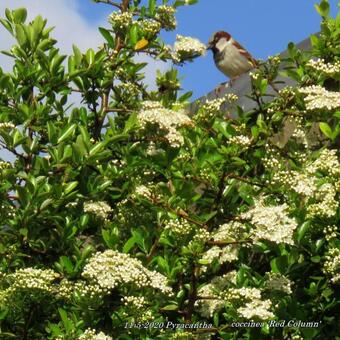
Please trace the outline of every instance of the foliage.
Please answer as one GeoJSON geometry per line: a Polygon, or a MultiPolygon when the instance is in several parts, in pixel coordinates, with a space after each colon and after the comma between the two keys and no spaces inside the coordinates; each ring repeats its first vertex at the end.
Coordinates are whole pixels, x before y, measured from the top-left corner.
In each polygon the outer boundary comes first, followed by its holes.
{"type": "Polygon", "coordinates": [[[236,95],[201,103],[197,113],[188,116],[190,93],[179,94],[180,87],[175,66],[157,77],[157,90],[149,91],[143,80],[144,63],[135,62],[134,56],[140,54],[181,65],[203,53],[201,42],[180,36],[174,50],[164,44],[159,35],[161,30],[173,30],[176,26],[175,12],[178,6],[196,3],[192,1],[157,2],[149,0],[147,6],[138,0],[117,2],[96,0],[113,6],[108,28],[100,28],[105,43],[96,51],[90,48],[84,54],[74,45],[72,56],[61,55],[46,23],[40,16],[27,24],[25,9],[7,10],[1,23],[17,41],[11,50],[2,52],[13,59],[14,65],[10,73],[0,72],[0,146],[14,156],[14,162],[0,162],[0,255],[0,335],[5,339],[207,339],[212,337],[226,339],[307,339],[336,338],[336,309],[339,304],[335,289],[340,280],[339,261],[339,213],[340,167],[338,158],[340,103],[340,14],[335,20],[329,16],[329,3],[324,0],[316,7],[322,18],[320,35],[311,37],[312,49],[304,53],[290,43],[288,58],[271,57],[251,73],[253,110],[245,112],[235,104],[236,95]],[[282,72],[296,82],[295,86],[278,90],[277,75],[282,72]],[[270,327],[270,321],[294,320],[292,327],[270,327]],[[258,322],[257,327],[236,327],[235,322],[258,322]],[[265,99],[270,86],[278,93],[270,102],[265,99]],[[70,105],[76,93],[81,99],[79,106],[70,105]],[[318,322],[318,327],[307,327],[302,322],[318,322]],[[194,329],[183,329],[184,325],[196,324],[194,329]],[[220,108],[225,101],[228,105],[227,111],[220,108]]]}

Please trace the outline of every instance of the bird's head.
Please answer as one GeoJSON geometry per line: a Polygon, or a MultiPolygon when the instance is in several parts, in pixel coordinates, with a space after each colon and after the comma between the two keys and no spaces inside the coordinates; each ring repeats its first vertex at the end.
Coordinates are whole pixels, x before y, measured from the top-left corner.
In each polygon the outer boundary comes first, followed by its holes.
{"type": "Polygon", "coordinates": [[[231,38],[231,35],[228,33],[223,31],[219,31],[214,33],[213,33],[208,42],[207,47],[208,50],[212,50],[214,54],[223,50],[225,46],[231,38]]]}

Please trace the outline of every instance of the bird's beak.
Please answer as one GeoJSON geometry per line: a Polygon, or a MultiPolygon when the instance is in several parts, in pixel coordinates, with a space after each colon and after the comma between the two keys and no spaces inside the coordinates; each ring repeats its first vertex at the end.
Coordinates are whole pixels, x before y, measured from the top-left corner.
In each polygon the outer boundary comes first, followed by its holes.
{"type": "Polygon", "coordinates": [[[206,47],[207,50],[212,50],[212,46],[213,48],[212,43],[208,43],[206,47]]]}

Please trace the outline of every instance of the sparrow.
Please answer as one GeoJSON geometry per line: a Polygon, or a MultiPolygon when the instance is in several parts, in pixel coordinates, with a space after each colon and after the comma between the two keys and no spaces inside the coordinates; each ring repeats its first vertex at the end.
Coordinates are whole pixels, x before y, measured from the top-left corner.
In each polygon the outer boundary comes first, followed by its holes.
{"type": "Polygon", "coordinates": [[[218,69],[224,74],[229,77],[232,81],[242,74],[250,70],[258,65],[257,59],[253,58],[251,54],[235,40],[232,37],[229,33],[223,31],[219,31],[214,33],[209,40],[207,47],[208,50],[212,50],[214,58],[215,63],[218,69]]]}

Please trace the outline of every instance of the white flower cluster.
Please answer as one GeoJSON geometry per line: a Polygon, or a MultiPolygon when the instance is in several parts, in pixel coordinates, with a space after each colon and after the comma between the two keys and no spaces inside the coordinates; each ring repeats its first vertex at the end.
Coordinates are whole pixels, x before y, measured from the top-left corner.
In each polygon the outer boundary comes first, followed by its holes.
{"type": "Polygon", "coordinates": [[[0,123],[0,129],[11,129],[15,128],[15,125],[13,123],[9,122],[2,122],[4,123],[0,123]]]}
{"type": "Polygon", "coordinates": [[[157,12],[155,18],[155,19],[161,23],[162,27],[163,28],[168,31],[176,29],[177,25],[177,22],[175,16],[176,10],[174,7],[166,5],[162,5],[157,8],[157,12]]]}
{"type": "Polygon", "coordinates": [[[191,224],[187,221],[185,219],[181,219],[177,218],[179,219],[172,219],[166,222],[165,227],[164,225],[164,230],[168,230],[175,234],[182,235],[187,235],[191,233],[195,227],[195,226],[191,224]]]}
{"type": "Polygon", "coordinates": [[[87,213],[94,215],[95,217],[104,221],[108,221],[108,216],[112,213],[112,209],[107,203],[103,201],[99,201],[95,202],[91,200],[92,201],[85,202],[83,208],[84,212],[87,213]]]}
{"type": "Polygon", "coordinates": [[[83,334],[78,337],[78,340],[112,340],[112,337],[106,335],[102,332],[97,333],[95,329],[91,329],[89,328],[85,330],[83,334]]]}
{"type": "Polygon", "coordinates": [[[255,241],[262,240],[268,240],[275,243],[279,243],[294,244],[293,237],[294,230],[297,228],[297,222],[292,218],[287,215],[288,205],[284,204],[276,206],[265,206],[262,199],[261,199],[255,203],[255,206],[241,216],[242,218],[249,219],[254,228],[251,231],[251,236],[255,241]]]}
{"type": "Polygon", "coordinates": [[[135,83],[128,81],[124,81],[126,82],[122,82],[116,85],[115,86],[116,90],[117,90],[121,91],[121,95],[125,96],[123,97],[129,99],[132,97],[135,97],[139,95],[140,91],[139,87],[135,83]]]}
{"type": "Polygon", "coordinates": [[[254,72],[253,71],[249,72],[249,75],[252,80],[257,80],[261,75],[258,71],[254,72]]]}
{"type": "Polygon", "coordinates": [[[236,310],[240,316],[250,320],[258,319],[259,320],[267,320],[273,318],[274,314],[270,310],[272,304],[270,300],[261,300],[261,291],[256,288],[241,287],[243,288],[231,288],[224,294],[224,298],[228,301],[236,303],[240,303],[243,305],[236,310]]]}
{"type": "Polygon", "coordinates": [[[280,64],[281,60],[280,56],[278,55],[273,55],[275,56],[270,56],[268,57],[268,61],[272,64],[277,66],[278,65],[280,64]]]}
{"type": "Polygon", "coordinates": [[[202,317],[209,318],[213,316],[213,313],[218,311],[224,307],[225,301],[220,297],[220,293],[228,286],[232,284],[236,284],[237,271],[231,271],[222,276],[214,277],[210,283],[198,289],[198,296],[202,298],[201,300],[200,298],[195,302],[195,306],[198,310],[202,317]]]}
{"type": "Polygon", "coordinates": [[[306,105],[306,109],[310,111],[321,109],[326,109],[331,110],[340,108],[340,93],[338,92],[329,91],[322,87],[318,85],[307,86],[309,87],[299,88],[299,92],[306,95],[304,99],[306,105]]]}
{"type": "Polygon", "coordinates": [[[150,19],[142,19],[144,20],[137,21],[138,26],[146,33],[151,35],[155,35],[159,32],[161,28],[161,24],[158,21],[150,19]]]}
{"type": "Polygon", "coordinates": [[[153,193],[151,191],[147,186],[143,185],[140,185],[135,188],[135,195],[133,195],[133,199],[134,198],[136,194],[137,195],[141,196],[150,200],[154,197],[153,193]]]}
{"type": "Polygon", "coordinates": [[[211,237],[210,232],[203,228],[198,228],[197,231],[190,242],[189,242],[188,246],[189,246],[194,242],[204,243],[211,239],[211,237]]]}
{"type": "Polygon", "coordinates": [[[16,213],[16,209],[15,207],[10,205],[6,205],[2,204],[1,206],[0,204],[0,214],[2,217],[3,218],[14,218],[16,213]]]}
{"type": "Polygon", "coordinates": [[[340,176],[340,164],[337,155],[337,150],[335,149],[329,150],[331,149],[325,149],[323,150],[322,150],[319,156],[312,164],[308,166],[307,171],[309,174],[313,174],[318,170],[328,173],[329,175],[333,177],[340,176]]]}
{"type": "Polygon", "coordinates": [[[297,142],[301,144],[306,148],[309,146],[308,139],[307,141],[307,136],[305,130],[299,127],[296,127],[293,132],[292,137],[294,137],[297,141],[297,142]]]}
{"type": "Polygon", "coordinates": [[[147,101],[142,104],[142,110],[138,114],[138,119],[140,123],[142,129],[146,129],[150,125],[156,125],[165,134],[165,138],[169,144],[173,147],[180,147],[183,143],[183,137],[177,129],[184,126],[191,126],[192,122],[190,118],[183,112],[179,112],[175,111],[165,108],[158,102],[153,102],[147,101]]]}
{"type": "Polygon", "coordinates": [[[221,110],[221,106],[225,103],[232,103],[238,100],[238,96],[234,94],[229,93],[220,98],[212,99],[211,100],[207,99],[200,108],[198,115],[199,115],[199,118],[204,119],[211,118],[217,115],[221,110]]]}
{"type": "Polygon", "coordinates": [[[329,241],[336,238],[338,236],[337,231],[337,226],[335,225],[331,225],[333,226],[327,226],[323,231],[323,233],[325,234],[325,238],[328,242],[329,241]]]}
{"type": "Polygon", "coordinates": [[[140,296],[124,296],[121,300],[121,301],[123,304],[123,305],[127,306],[132,309],[142,309],[147,303],[146,299],[144,297],[140,296]]]}
{"type": "Polygon", "coordinates": [[[206,51],[206,45],[199,41],[198,39],[190,37],[179,35],[176,36],[176,41],[174,45],[174,50],[172,56],[173,60],[178,63],[188,58],[204,55],[206,51]]]}
{"type": "Polygon", "coordinates": [[[333,63],[328,63],[323,59],[317,58],[319,59],[314,60],[312,59],[308,61],[306,65],[314,70],[324,74],[327,76],[332,76],[336,74],[340,73],[340,61],[336,61],[333,63]]]}
{"type": "Polygon", "coordinates": [[[291,290],[292,285],[292,281],[290,280],[286,277],[280,274],[276,273],[268,272],[270,273],[266,273],[266,281],[264,287],[264,289],[272,291],[279,291],[283,292],[287,294],[291,294],[292,292],[292,288],[291,290]]]}
{"type": "Polygon", "coordinates": [[[147,155],[152,156],[156,156],[165,152],[165,150],[161,148],[157,148],[155,143],[152,141],[151,141],[148,146],[146,152],[147,155]]]}
{"type": "Polygon", "coordinates": [[[326,258],[323,269],[324,273],[332,276],[331,281],[331,282],[335,284],[339,282],[340,282],[340,249],[336,248],[331,248],[325,258],[326,258]]]}
{"type": "Polygon", "coordinates": [[[103,288],[111,290],[119,285],[133,283],[139,288],[146,287],[150,287],[157,289],[166,294],[171,294],[172,290],[167,284],[167,279],[162,275],[154,271],[151,271],[144,267],[140,261],[131,257],[130,255],[111,250],[106,250],[104,253],[99,252],[94,255],[85,266],[82,275],[86,279],[94,282],[103,288]]]}
{"type": "Polygon", "coordinates": [[[243,148],[246,149],[251,145],[252,141],[248,136],[244,135],[241,135],[237,136],[233,136],[229,138],[229,143],[243,148]]]}
{"type": "Polygon", "coordinates": [[[308,198],[313,197],[317,190],[317,181],[316,177],[304,172],[293,171],[285,170],[280,170],[273,173],[272,183],[275,184],[285,185],[288,188],[308,198]]]}
{"type": "Polygon", "coordinates": [[[73,292],[77,292],[78,295],[83,298],[87,300],[96,300],[100,299],[106,295],[110,294],[110,289],[107,287],[99,285],[97,281],[86,282],[82,280],[78,280],[75,284],[68,287],[64,284],[64,290],[67,295],[67,287],[70,291],[72,289],[73,292]]]}
{"type": "Polygon", "coordinates": [[[222,247],[215,246],[211,247],[208,251],[203,254],[202,259],[208,263],[212,263],[215,259],[216,260],[221,264],[228,262],[232,262],[238,259],[238,247],[235,245],[228,245],[221,248],[222,247]]]}
{"type": "Polygon", "coordinates": [[[116,12],[112,12],[109,17],[109,21],[114,27],[122,30],[123,29],[129,28],[131,25],[133,20],[133,16],[132,13],[128,12],[123,12],[114,11],[116,12]]]}
{"type": "Polygon", "coordinates": [[[315,194],[315,198],[318,202],[310,205],[307,207],[308,215],[309,217],[313,217],[317,216],[322,217],[331,217],[336,215],[339,204],[338,200],[336,198],[336,190],[334,186],[330,183],[326,183],[320,186],[315,194]]]}
{"type": "Polygon", "coordinates": [[[212,237],[214,241],[232,241],[244,239],[246,230],[245,226],[241,223],[237,221],[232,221],[222,225],[214,232],[212,237]]]}
{"type": "Polygon", "coordinates": [[[0,292],[0,304],[8,304],[16,293],[22,291],[31,291],[31,293],[37,292],[54,295],[55,288],[53,282],[61,276],[52,270],[48,269],[45,270],[32,268],[28,267],[30,268],[19,269],[15,272],[11,274],[4,275],[3,279],[9,284],[8,288],[0,292]]]}
{"type": "Polygon", "coordinates": [[[3,170],[12,168],[12,164],[9,162],[4,161],[0,161],[0,171],[3,170]]]}
{"type": "Polygon", "coordinates": [[[247,304],[243,307],[238,308],[237,313],[238,311],[239,315],[249,320],[259,319],[262,320],[266,320],[270,319],[274,317],[274,315],[270,310],[272,304],[270,300],[256,300],[258,299],[245,303],[247,304]]]}
{"type": "Polygon", "coordinates": [[[23,269],[18,269],[15,273],[7,275],[7,279],[12,282],[11,287],[13,290],[20,289],[35,289],[48,292],[52,292],[52,285],[51,285],[53,281],[60,277],[60,275],[52,270],[48,269],[25,268],[23,269]]]}

